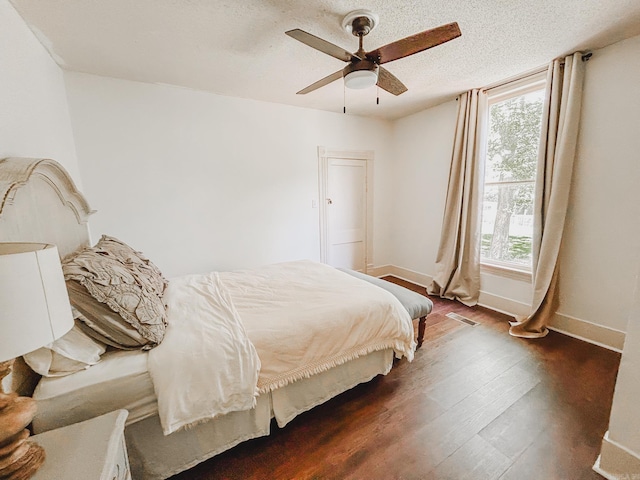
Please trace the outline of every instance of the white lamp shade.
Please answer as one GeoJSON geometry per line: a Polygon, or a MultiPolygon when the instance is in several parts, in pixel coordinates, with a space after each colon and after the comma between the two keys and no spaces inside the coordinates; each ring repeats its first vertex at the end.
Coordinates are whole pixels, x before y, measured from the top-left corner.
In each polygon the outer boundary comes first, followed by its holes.
{"type": "Polygon", "coordinates": [[[354,89],[362,89],[370,87],[376,84],[378,79],[378,73],[377,69],[373,71],[369,70],[359,70],[353,71],[347,74],[344,78],[344,80],[346,87],[354,89]]]}
{"type": "Polygon", "coordinates": [[[65,283],[56,245],[29,243],[0,243],[0,361],[12,359],[37,349],[52,342],[69,331],[74,324],[65,283]]]}

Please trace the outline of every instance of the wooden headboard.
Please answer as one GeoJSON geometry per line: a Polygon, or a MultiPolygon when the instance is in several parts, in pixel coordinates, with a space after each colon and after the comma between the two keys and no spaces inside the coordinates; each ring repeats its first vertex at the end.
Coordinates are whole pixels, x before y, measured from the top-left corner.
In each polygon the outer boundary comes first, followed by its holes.
{"type": "MultiPolygon", "coordinates": [[[[79,192],[70,176],[60,164],[51,159],[18,158],[5,158],[0,161],[0,242],[34,242],[56,244],[61,258],[90,243],[88,224],[89,216],[93,213],[83,195],[79,192]]],[[[30,395],[38,377],[22,362],[17,360],[14,366],[13,375],[4,378],[3,388],[30,395]]]]}

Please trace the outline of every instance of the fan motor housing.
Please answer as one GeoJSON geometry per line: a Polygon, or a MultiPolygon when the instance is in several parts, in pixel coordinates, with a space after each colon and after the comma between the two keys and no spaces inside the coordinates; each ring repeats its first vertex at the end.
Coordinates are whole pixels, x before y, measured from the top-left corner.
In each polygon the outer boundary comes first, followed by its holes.
{"type": "Polygon", "coordinates": [[[366,70],[378,73],[378,65],[372,61],[366,59],[362,59],[364,60],[357,61],[346,65],[343,70],[343,76],[345,76],[352,72],[357,71],[366,70]]]}

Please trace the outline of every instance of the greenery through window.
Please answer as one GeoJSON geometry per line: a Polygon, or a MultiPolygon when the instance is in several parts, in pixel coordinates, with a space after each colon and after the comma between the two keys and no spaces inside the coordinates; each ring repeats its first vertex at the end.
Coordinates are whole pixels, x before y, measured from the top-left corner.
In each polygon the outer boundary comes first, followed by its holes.
{"type": "Polygon", "coordinates": [[[534,197],[545,83],[538,80],[527,87],[488,96],[489,104],[488,132],[486,147],[481,246],[481,263],[521,270],[531,271],[534,197]]]}

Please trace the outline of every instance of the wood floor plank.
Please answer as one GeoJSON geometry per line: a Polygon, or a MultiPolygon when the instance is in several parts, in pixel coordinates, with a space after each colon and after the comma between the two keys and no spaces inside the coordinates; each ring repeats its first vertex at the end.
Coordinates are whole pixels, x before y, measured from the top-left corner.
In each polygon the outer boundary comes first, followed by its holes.
{"type": "Polygon", "coordinates": [[[509,342],[509,338],[499,336],[487,329],[467,326],[464,329],[453,333],[449,342],[437,345],[427,350],[423,355],[420,362],[413,367],[416,378],[422,380],[428,389],[435,384],[446,381],[453,376],[459,375],[464,377],[468,368],[480,362],[488,356],[494,355],[499,356],[504,349],[512,349],[505,342],[509,342]]]}
{"type": "Polygon", "coordinates": [[[511,460],[494,448],[478,435],[473,437],[432,471],[427,473],[424,477],[435,480],[497,480],[508,469],[511,464],[511,460]]]}
{"type": "MultiPolygon", "coordinates": [[[[455,302],[433,298],[434,309],[427,319],[427,335],[413,362],[397,361],[389,374],[359,386],[299,416],[282,430],[272,425],[272,435],[244,443],[172,478],[176,480],[257,479],[395,479],[399,480],[482,479],[589,480],[601,478],[591,470],[607,425],[620,354],[553,332],[541,340],[517,339],[508,335],[508,316],[479,307],[471,308],[455,302]],[[456,312],[481,324],[471,327],[446,317],[447,312],[456,312]]],[[[412,290],[425,294],[424,287],[412,286],[412,290]]],[[[394,278],[394,282],[406,286],[412,285],[394,278]]]]}
{"type": "Polygon", "coordinates": [[[436,461],[440,463],[499,416],[521,397],[539,383],[539,378],[515,366],[492,380],[438,417],[424,426],[416,435],[417,440],[432,446],[436,461]]]}
{"type": "Polygon", "coordinates": [[[479,435],[505,455],[513,460],[517,459],[534,441],[541,431],[557,420],[558,410],[555,406],[557,402],[552,398],[553,394],[544,383],[540,383],[523,396],[501,415],[479,432],[479,435]]]}
{"type": "Polygon", "coordinates": [[[426,344],[433,346],[437,340],[448,335],[453,331],[461,329],[465,327],[463,324],[447,317],[443,314],[435,313],[428,316],[426,321],[424,338],[426,344]]]}
{"type": "Polygon", "coordinates": [[[445,407],[451,407],[471,394],[521,361],[526,356],[526,351],[519,346],[512,343],[511,345],[505,345],[501,348],[490,351],[470,362],[464,367],[440,381],[435,381],[429,384],[426,390],[429,396],[445,407]]]}
{"type": "Polygon", "coordinates": [[[602,477],[592,470],[593,460],[593,447],[580,441],[579,439],[574,437],[570,438],[563,434],[558,435],[558,432],[550,431],[555,429],[545,429],[540,432],[535,440],[525,451],[509,468],[499,480],[535,480],[546,479],[561,480],[566,479],[571,480],[594,479],[602,480],[602,477]],[[562,445],[561,450],[558,445],[562,445]]]}
{"type": "MultiPolygon", "coordinates": [[[[481,389],[430,422],[425,422],[424,426],[410,435],[404,436],[397,440],[393,449],[386,448],[372,465],[382,465],[395,464],[397,468],[394,473],[399,478],[431,478],[424,475],[433,470],[477,434],[480,430],[503,412],[509,406],[540,381],[534,376],[514,367],[497,378],[489,382],[481,389]],[[414,477],[417,471],[420,475],[414,477]]],[[[354,477],[367,473],[359,470],[354,477]]],[[[382,467],[376,466],[376,470],[382,467]]]]}

